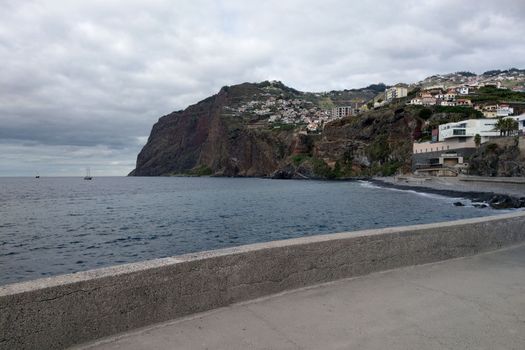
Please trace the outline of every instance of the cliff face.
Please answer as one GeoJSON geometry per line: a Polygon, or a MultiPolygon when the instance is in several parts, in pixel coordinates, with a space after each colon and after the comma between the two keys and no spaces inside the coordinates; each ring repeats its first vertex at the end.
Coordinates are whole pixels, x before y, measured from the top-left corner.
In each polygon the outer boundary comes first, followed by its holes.
{"type": "Polygon", "coordinates": [[[136,169],[129,175],[142,176],[153,176],[177,174],[186,174],[230,176],[268,176],[277,168],[281,160],[290,154],[294,133],[269,130],[264,124],[258,124],[259,120],[232,116],[228,112],[227,108],[263,92],[256,84],[243,84],[232,87],[225,87],[217,94],[189,107],[183,111],[174,112],[163,117],[154,125],[147,143],[138,156],[136,169]]]}
{"type": "Polygon", "coordinates": [[[324,129],[322,139],[316,144],[314,154],[318,158],[325,160],[329,164],[335,164],[343,176],[378,175],[390,175],[397,171],[410,171],[410,159],[412,151],[412,136],[417,125],[417,120],[413,115],[412,111],[399,105],[390,107],[366,113],[358,117],[347,118],[328,124],[324,129]]]}

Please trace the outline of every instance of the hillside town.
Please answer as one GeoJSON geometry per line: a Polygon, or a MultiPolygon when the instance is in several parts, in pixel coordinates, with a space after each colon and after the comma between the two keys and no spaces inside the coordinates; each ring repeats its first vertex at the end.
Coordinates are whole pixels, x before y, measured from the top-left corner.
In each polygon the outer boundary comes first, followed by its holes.
{"type": "Polygon", "coordinates": [[[276,129],[288,126],[300,126],[306,132],[313,133],[320,132],[326,124],[332,121],[357,114],[366,101],[362,100],[350,102],[343,105],[333,105],[322,108],[315,102],[326,97],[327,93],[306,94],[302,95],[297,94],[292,96],[284,94],[280,92],[276,93],[274,86],[282,83],[279,82],[270,82],[270,85],[264,88],[265,92],[257,94],[253,100],[239,103],[235,106],[229,107],[225,107],[224,113],[238,117],[242,116],[252,118],[251,128],[271,126],[270,127],[276,129]]]}
{"type": "Polygon", "coordinates": [[[402,83],[391,86],[383,86],[384,90],[376,94],[369,100],[362,98],[337,98],[342,91],[315,93],[305,93],[289,88],[277,81],[266,82],[259,84],[257,93],[250,94],[250,100],[243,99],[224,107],[223,114],[248,119],[248,128],[254,129],[261,128],[275,130],[294,130],[299,134],[320,134],[327,124],[339,119],[358,116],[370,110],[378,110],[401,104],[418,111],[444,115],[437,120],[424,120],[419,128],[419,134],[413,137],[412,171],[419,174],[456,176],[468,169],[468,159],[482,144],[510,136],[525,134],[525,101],[520,94],[525,92],[525,71],[512,69],[507,71],[490,71],[479,75],[463,72],[432,76],[416,84],[407,85],[402,83]],[[518,100],[493,96],[521,96],[518,100]]]}
{"type": "Polygon", "coordinates": [[[482,118],[461,120],[462,121],[443,123],[432,128],[431,140],[415,141],[413,145],[413,171],[418,174],[445,176],[455,176],[466,171],[468,167],[468,159],[480,145],[490,141],[494,142],[503,137],[524,135],[525,127],[525,103],[520,101],[507,101],[503,103],[488,102],[476,98],[480,88],[484,88],[522,92],[523,86],[517,86],[512,89],[503,87],[501,81],[478,82],[472,81],[461,85],[445,87],[444,85],[430,86],[422,89],[407,103],[417,106],[469,107],[481,113],[482,118]]]}

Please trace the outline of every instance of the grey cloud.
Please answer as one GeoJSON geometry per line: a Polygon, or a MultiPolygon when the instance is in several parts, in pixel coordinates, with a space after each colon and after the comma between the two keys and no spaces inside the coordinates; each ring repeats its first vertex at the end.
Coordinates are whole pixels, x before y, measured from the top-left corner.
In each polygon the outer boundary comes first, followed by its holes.
{"type": "Polygon", "coordinates": [[[10,166],[0,165],[0,175],[13,173],[15,167],[23,175],[40,159],[44,159],[62,175],[84,161],[93,160],[92,154],[96,154],[106,173],[114,173],[110,163],[127,164],[114,167],[124,174],[131,169],[140,145],[159,116],[184,107],[218,91],[221,86],[248,81],[279,79],[301,90],[316,91],[359,87],[382,81],[386,83],[412,82],[433,74],[461,70],[481,71],[522,65],[525,49],[521,42],[525,32],[525,3],[519,0],[481,1],[369,1],[350,2],[341,0],[313,1],[288,0],[246,1],[181,0],[176,2],[164,0],[23,1],[3,0],[0,19],[0,154],[4,154],[2,162],[11,162],[10,166]],[[8,158],[10,154],[25,155],[8,158]]]}

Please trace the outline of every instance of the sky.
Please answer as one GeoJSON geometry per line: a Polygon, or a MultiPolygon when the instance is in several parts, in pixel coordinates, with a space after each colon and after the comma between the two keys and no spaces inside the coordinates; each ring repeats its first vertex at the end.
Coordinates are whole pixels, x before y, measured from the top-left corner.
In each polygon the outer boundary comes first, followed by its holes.
{"type": "Polygon", "coordinates": [[[467,71],[479,73],[492,69],[525,68],[525,1],[519,0],[360,1],[338,0],[309,1],[305,0],[190,0],[118,0],[62,1],[0,0],[0,176],[82,176],[88,166],[94,176],[123,176],[134,168],[137,154],[145,143],[153,125],[161,116],[183,108],[217,92],[223,85],[279,79],[287,85],[303,91],[322,91],[363,87],[373,83],[416,82],[433,74],[467,71]]]}

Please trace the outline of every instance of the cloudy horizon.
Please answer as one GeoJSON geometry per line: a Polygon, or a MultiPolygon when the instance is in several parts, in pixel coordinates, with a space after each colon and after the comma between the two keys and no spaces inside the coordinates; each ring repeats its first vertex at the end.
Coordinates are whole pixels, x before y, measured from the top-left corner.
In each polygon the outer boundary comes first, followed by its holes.
{"type": "Polygon", "coordinates": [[[152,126],[161,116],[183,108],[217,92],[221,86],[276,79],[301,91],[323,91],[358,88],[381,82],[388,84],[416,82],[432,75],[462,71],[482,72],[493,69],[524,68],[525,2],[517,0],[487,1],[406,1],[399,3],[378,0],[353,3],[336,0],[319,2],[294,0],[257,2],[236,0],[228,1],[195,0],[171,2],[166,0],[68,1],[24,1],[0,0],[0,56],[2,63],[0,78],[0,176],[51,176],[82,175],[86,167],[91,167],[93,175],[125,175],[134,168],[136,156],[146,141],[152,126]]]}

